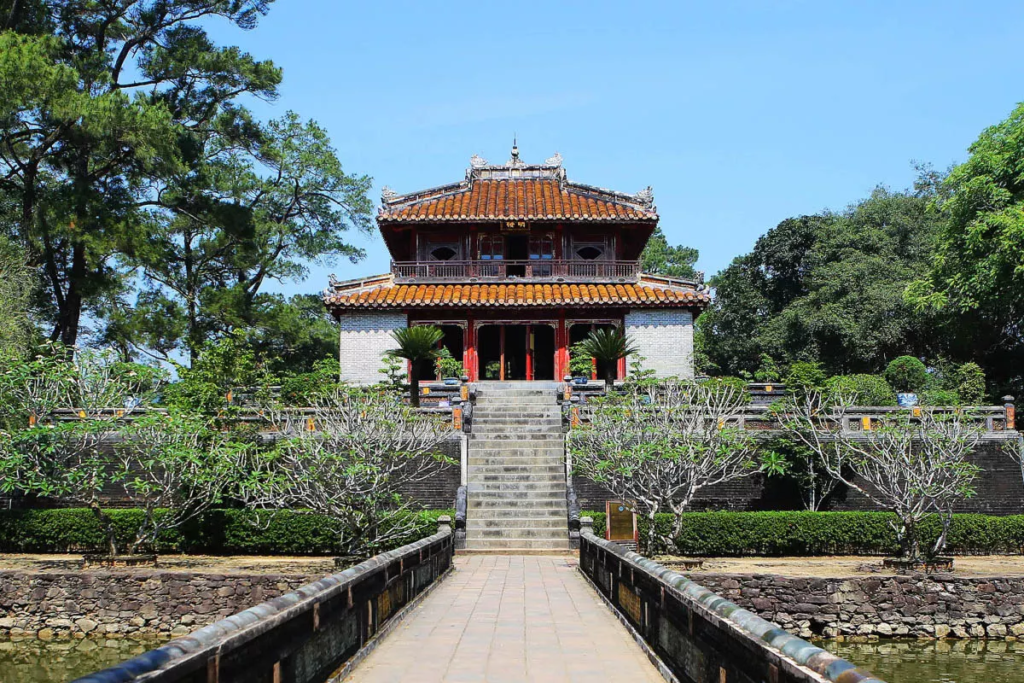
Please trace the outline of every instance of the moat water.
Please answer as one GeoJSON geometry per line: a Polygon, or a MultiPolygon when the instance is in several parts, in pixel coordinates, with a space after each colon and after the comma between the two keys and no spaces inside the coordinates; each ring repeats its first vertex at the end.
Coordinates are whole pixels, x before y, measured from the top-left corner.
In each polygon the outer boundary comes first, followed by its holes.
{"type": "Polygon", "coordinates": [[[861,643],[821,641],[820,646],[868,670],[888,683],[1024,683],[1024,642],[984,641],[929,641],[884,640],[876,642],[861,643]]]}
{"type": "MultiPolygon", "coordinates": [[[[982,641],[920,641],[890,640],[865,643],[820,641],[821,646],[869,670],[888,683],[1024,683],[1024,642],[982,641]]],[[[159,645],[167,639],[153,638],[144,640],[91,638],[82,640],[44,641],[36,639],[0,640],[0,683],[63,683],[115,664],[159,645]]]]}
{"type": "Polygon", "coordinates": [[[115,639],[91,638],[76,640],[0,639],[0,683],[62,683],[114,665],[158,646],[170,638],[155,637],[139,640],[123,638],[115,639]]]}

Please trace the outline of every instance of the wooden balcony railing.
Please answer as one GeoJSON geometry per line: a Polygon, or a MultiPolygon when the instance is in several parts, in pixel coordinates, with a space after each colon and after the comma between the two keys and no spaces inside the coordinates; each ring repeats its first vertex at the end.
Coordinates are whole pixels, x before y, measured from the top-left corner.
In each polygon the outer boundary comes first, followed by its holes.
{"type": "Polygon", "coordinates": [[[639,280],[639,261],[535,259],[531,260],[420,261],[410,262],[392,262],[392,272],[397,283],[426,282],[493,282],[511,279],[552,282],[629,282],[639,280]]]}

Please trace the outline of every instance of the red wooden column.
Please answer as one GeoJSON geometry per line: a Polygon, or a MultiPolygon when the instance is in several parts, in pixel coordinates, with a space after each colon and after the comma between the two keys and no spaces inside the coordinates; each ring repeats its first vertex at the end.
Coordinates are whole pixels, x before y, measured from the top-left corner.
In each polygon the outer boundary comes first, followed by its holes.
{"type": "Polygon", "coordinates": [[[500,363],[499,380],[504,381],[505,379],[505,353],[506,331],[505,325],[499,325],[500,363]]]}
{"type": "Polygon", "coordinates": [[[531,382],[534,378],[534,355],[533,332],[533,325],[526,325],[526,379],[531,382]]]}
{"type": "MultiPolygon", "coordinates": [[[[627,358],[620,358],[617,364],[618,366],[617,371],[619,379],[625,379],[627,370],[627,358]]],[[[626,330],[623,318],[620,324],[620,330],[624,335],[626,330]]]]}
{"type": "Polygon", "coordinates": [[[555,377],[556,381],[560,381],[567,374],[568,368],[568,332],[566,328],[565,315],[564,309],[560,309],[559,314],[559,320],[555,332],[555,377]]]}
{"type": "Polygon", "coordinates": [[[467,319],[466,330],[464,336],[464,349],[463,360],[464,370],[469,377],[471,381],[478,381],[478,356],[476,346],[476,334],[474,318],[472,313],[467,313],[467,319]]]}

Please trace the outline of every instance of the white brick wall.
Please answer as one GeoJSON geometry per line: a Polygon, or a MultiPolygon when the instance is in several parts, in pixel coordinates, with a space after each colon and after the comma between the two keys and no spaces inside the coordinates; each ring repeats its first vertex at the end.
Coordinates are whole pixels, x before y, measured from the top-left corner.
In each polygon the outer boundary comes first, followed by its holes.
{"type": "Polygon", "coordinates": [[[625,331],[635,343],[641,355],[645,357],[645,368],[654,370],[659,377],[676,376],[682,378],[690,378],[694,377],[693,360],[693,317],[689,311],[676,309],[666,310],[633,310],[625,316],[625,331]]]}
{"type": "Polygon", "coordinates": [[[407,327],[407,314],[381,311],[344,313],[340,318],[340,350],[341,380],[357,384],[372,384],[383,380],[385,376],[377,371],[384,367],[383,356],[384,352],[397,346],[390,334],[392,330],[407,327]]]}

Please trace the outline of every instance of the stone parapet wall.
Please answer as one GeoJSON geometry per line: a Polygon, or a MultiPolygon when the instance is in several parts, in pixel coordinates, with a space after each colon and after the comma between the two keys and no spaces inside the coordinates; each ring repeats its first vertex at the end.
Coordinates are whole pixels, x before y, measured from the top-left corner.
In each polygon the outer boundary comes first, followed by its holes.
{"type": "Polygon", "coordinates": [[[181,635],[287,593],[320,577],[306,574],[216,574],[146,570],[118,571],[32,572],[0,571],[0,635],[55,638],[105,634],[117,636],[156,634],[181,635]]]}
{"type": "MultiPolygon", "coordinates": [[[[994,515],[1024,514],[1024,486],[1019,465],[1010,458],[1005,449],[1006,439],[985,439],[978,447],[971,459],[983,470],[974,485],[977,494],[956,504],[955,512],[994,515]]],[[[700,490],[689,509],[693,511],[721,510],[742,511],[773,510],[798,510],[802,507],[799,491],[790,481],[782,477],[767,477],[757,473],[751,476],[700,490]]],[[[841,485],[827,501],[822,510],[835,511],[872,511],[880,509],[860,494],[841,485]]],[[[582,509],[603,511],[606,500],[613,498],[605,488],[585,478],[574,476],[573,483],[582,509]]]]}
{"type": "Polygon", "coordinates": [[[706,588],[802,637],[823,636],[892,636],[938,638],[1024,638],[1024,578],[974,578],[945,574],[825,579],[784,577],[775,575],[699,574],[689,577],[706,588]]]}

